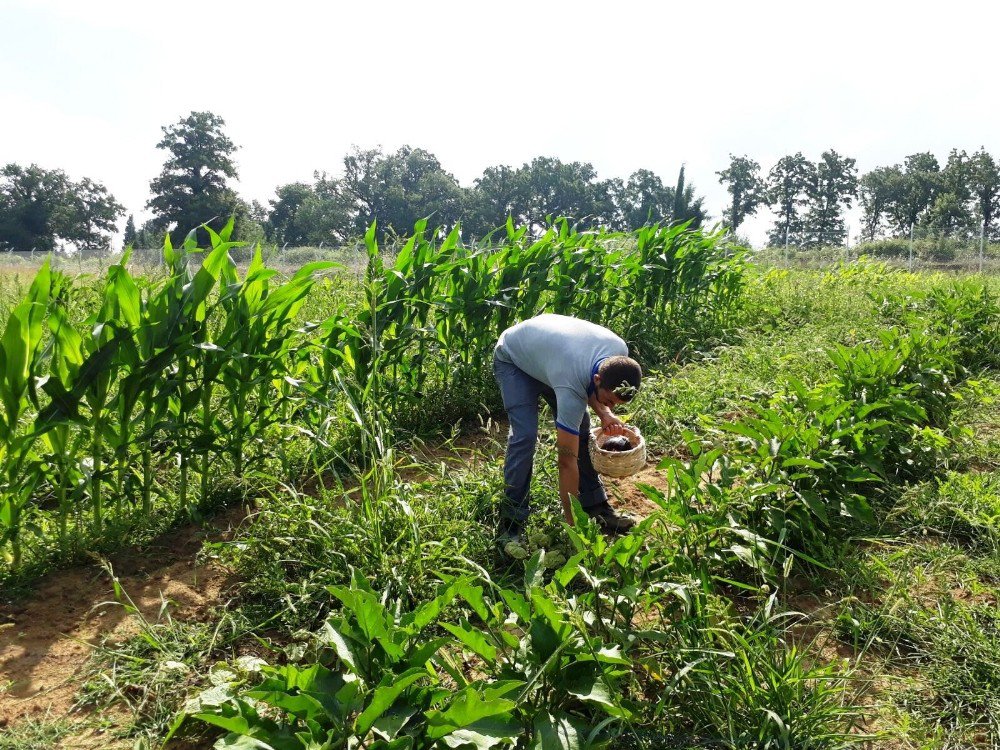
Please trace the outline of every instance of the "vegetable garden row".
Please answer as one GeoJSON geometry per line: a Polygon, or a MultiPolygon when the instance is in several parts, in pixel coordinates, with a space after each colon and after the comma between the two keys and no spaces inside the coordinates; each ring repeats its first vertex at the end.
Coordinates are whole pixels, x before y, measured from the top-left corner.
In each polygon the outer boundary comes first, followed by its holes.
{"type": "Polygon", "coordinates": [[[0,545],[10,574],[89,547],[149,516],[157,505],[185,509],[211,495],[213,476],[240,476],[271,457],[289,431],[307,431],[318,442],[331,445],[371,424],[447,428],[446,420],[496,400],[489,387],[489,353],[500,331],[513,321],[547,310],[620,321],[625,335],[638,344],[663,340],[663,331],[717,324],[739,292],[742,257],[721,237],[656,226],[615,240],[620,249],[609,250],[601,235],[575,233],[563,222],[537,238],[511,226],[501,247],[471,250],[460,243],[457,231],[437,240],[422,222],[386,269],[371,230],[366,238],[368,259],[362,290],[331,301],[318,322],[298,319],[321,273],[333,269],[334,263],[310,263],[284,283],[256,255],[242,279],[230,255],[229,227],[202,252],[191,236],[182,248],[164,247],[165,275],[152,281],[129,274],[127,255],[109,269],[96,309],[83,321],[71,319],[77,290],[67,275],[42,267],[24,300],[10,310],[0,349],[2,416],[0,420],[0,545]]]}

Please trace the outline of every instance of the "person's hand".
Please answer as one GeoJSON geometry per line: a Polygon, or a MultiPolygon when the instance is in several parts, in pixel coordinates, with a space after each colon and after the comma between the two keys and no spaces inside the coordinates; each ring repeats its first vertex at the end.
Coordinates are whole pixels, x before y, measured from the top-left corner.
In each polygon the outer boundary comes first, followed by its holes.
{"type": "Polygon", "coordinates": [[[624,424],[620,419],[613,415],[610,415],[610,417],[606,419],[602,419],[602,430],[605,435],[609,436],[624,435],[624,424]]]}

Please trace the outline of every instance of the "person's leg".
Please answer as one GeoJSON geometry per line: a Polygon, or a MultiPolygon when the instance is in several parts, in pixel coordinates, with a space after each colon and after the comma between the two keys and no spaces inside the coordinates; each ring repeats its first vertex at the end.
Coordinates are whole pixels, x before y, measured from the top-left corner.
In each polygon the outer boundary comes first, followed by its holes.
{"type": "Polygon", "coordinates": [[[524,524],[530,512],[528,496],[538,432],[538,402],[540,383],[513,365],[494,359],[494,373],[501,390],[501,394],[510,425],[504,468],[505,500],[501,508],[501,517],[519,524],[524,524]]]}

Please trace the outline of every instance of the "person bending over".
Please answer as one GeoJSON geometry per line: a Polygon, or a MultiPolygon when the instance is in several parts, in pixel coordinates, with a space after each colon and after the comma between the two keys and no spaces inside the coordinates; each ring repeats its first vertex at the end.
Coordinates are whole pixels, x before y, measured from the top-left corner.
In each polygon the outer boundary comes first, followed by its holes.
{"type": "Polygon", "coordinates": [[[586,321],[562,315],[543,314],[510,327],[501,334],[494,350],[494,374],[499,385],[510,426],[504,466],[505,496],[502,506],[500,534],[505,540],[518,538],[531,511],[528,496],[538,432],[539,397],[545,398],[554,411],[557,436],[560,499],[567,522],[573,524],[570,496],[576,496],[584,510],[608,532],[625,532],[634,526],[634,520],[618,513],[609,505],[606,491],[591,462],[588,446],[590,427],[588,405],[600,419],[605,435],[621,435],[624,424],[611,412],[615,406],[632,400],[639,387],[642,373],[639,364],[629,357],[626,342],[606,328],[586,321]]]}

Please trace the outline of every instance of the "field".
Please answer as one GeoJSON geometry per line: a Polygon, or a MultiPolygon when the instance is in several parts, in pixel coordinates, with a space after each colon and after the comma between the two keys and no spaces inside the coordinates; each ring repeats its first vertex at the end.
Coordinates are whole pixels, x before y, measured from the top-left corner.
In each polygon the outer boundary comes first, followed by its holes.
{"type": "Polygon", "coordinates": [[[50,268],[0,275],[0,397],[0,750],[54,747],[292,748],[984,748],[1000,746],[1000,286],[991,276],[913,272],[866,260],[824,269],[767,269],[723,236],[654,226],[628,236],[579,233],[560,223],[540,237],[512,227],[487,250],[417,227],[413,239],[393,254],[380,253],[372,231],[350,267],[320,261],[280,274],[255,257],[238,265],[226,231],[208,248],[165,248],[162,267],[135,269],[125,257],[101,275],[70,276],[50,268]],[[642,519],[633,533],[607,538],[580,512],[574,527],[561,524],[552,434],[540,441],[532,493],[535,506],[523,560],[504,555],[495,542],[506,424],[489,363],[493,344],[506,325],[542,311],[576,314],[622,334],[649,375],[625,420],[640,427],[654,455],[638,476],[608,482],[616,503],[642,519]]]}

